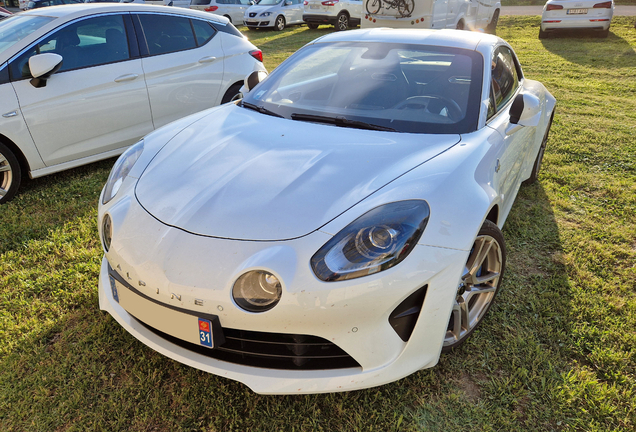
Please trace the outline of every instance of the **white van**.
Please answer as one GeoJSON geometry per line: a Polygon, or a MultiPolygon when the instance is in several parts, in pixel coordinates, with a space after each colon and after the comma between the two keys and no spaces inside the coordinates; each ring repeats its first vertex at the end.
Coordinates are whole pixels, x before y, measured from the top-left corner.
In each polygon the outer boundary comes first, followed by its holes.
{"type": "Polygon", "coordinates": [[[230,20],[235,25],[242,25],[244,20],[244,15],[247,10],[254,2],[249,0],[192,0],[190,7],[192,9],[200,10],[224,16],[230,20]]]}
{"type": "Polygon", "coordinates": [[[431,28],[436,29],[445,28],[484,31],[494,34],[500,14],[501,4],[499,0],[365,0],[365,15],[362,20],[361,28],[387,27],[396,28],[431,28]]]}

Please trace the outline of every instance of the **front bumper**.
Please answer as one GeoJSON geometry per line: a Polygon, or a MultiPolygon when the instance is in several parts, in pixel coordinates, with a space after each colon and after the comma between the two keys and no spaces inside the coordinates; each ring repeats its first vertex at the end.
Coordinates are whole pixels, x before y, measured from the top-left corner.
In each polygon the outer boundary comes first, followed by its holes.
{"type": "Polygon", "coordinates": [[[272,20],[261,20],[250,18],[245,18],[244,21],[244,25],[247,27],[254,28],[258,28],[273,27],[273,24],[274,25],[272,20]]]}
{"type": "Polygon", "coordinates": [[[129,196],[100,211],[100,221],[107,210],[113,221],[113,242],[103,261],[99,281],[100,308],[108,312],[130,333],[149,347],[175,360],[202,370],[242,382],[258,393],[272,394],[317,393],[361,389],[392,382],[420,369],[434,366],[438,361],[457,286],[468,252],[420,245],[399,265],[383,272],[354,280],[327,283],[318,280],[309,266],[310,256],[330,238],[328,234],[316,232],[302,238],[283,242],[247,242],[197,236],[162,224],[147,213],[134,198],[129,196]],[[354,360],[354,367],[299,370],[239,364],[228,359],[211,357],[196,347],[196,339],[189,340],[190,345],[178,342],[152,329],[153,324],[162,332],[185,339],[183,327],[194,326],[197,316],[218,316],[221,327],[235,331],[261,332],[322,338],[354,360]],[[283,282],[283,295],[278,305],[265,313],[248,313],[235,306],[230,292],[234,282],[244,271],[260,269],[272,272],[283,282]],[[426,284],[428,290],[409,341],[403,341],[389,323],[389,316],[404,299],[426,284]],[[124,282],[147,299],[137,302],[134,313],[129,312],[114,298],[109,277],[109,264],[124,282]]]}

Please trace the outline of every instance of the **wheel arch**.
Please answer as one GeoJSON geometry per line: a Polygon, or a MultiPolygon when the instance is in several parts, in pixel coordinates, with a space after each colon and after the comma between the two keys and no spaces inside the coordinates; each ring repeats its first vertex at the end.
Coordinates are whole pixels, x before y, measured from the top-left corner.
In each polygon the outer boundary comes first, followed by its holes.
{"type": "Polygon", "coordinates": [[[499,208],[498,204],[495,204],[490,210],[485,219],[486,220],[488,220],[492,222],[496,225],[498,225],[499,213],[499,208]]]}
{"type": "Polygon", "coordinates": [[[0,133],[0,142],[9,148],[14,155],[17,159],[19,164],[22,171],[23,177],[27,172],[30,176],[31,171],[30,166],[28,160],[20,148],[10,139],[4,135],[0,133]]]}

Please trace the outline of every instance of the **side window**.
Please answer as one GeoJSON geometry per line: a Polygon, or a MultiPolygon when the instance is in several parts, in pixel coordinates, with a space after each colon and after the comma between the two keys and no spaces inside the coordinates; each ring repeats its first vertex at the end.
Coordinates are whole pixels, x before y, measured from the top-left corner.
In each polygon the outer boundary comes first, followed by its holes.
{"type": "Polygon", "coordinates": [[[28,61],[31,56],[43,53],[55,53],[62,56],[63,62],[59,72],[96,66],[126,60],[130,58],[128,43],[122,15],[109,15],[85,19],[60,29],[45,37],[27,51],[12,61],[10,65],[10,70],[12,81],[31,77],[28,61]]]}
{"type": "Polygon", "coordinates": [[[196,47],[195,39],[189,18],[164,15],[144,14],[139,14],[139,17],[147,43],[148,51],[151,56],[191,49],[196,47]]]}
{"type": "Polygon", "coordinates": [[[492,62],[492,68],[491,72],[492,78],[492,94],[494,98],[494,103],[498,112],[512,97],[519,86],[519,80],[515,63],[511,51],[506,47],[500,47],[495,52],[492,62]]]}
{"type": "Polygon", "coordinates": [[[192,20],[192,25],[196,38],[197,46],[201,46],[205,44],[215,35],[216,31],[212,26],[212,25],[205,21],[196,20],[192,20]]]}

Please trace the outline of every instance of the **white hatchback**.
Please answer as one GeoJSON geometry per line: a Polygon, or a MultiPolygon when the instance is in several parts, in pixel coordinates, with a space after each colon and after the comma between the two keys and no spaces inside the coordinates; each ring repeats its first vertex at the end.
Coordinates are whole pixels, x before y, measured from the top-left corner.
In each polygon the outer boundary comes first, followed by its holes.
{"type": "Polygon", "coordinates": [[[230,20],[230,22],[236,25],[242,25],[245,13],[249,7],[253,4],[253,1],[247,0],[192,0],[190,7],[192,9],[208,12],[226,17],[230,20]]]}
{"type": "Polygon", "coordinates": [[[604,38],[608,36],[614,9],[614,1],[582,0],[548,0],[543,10],[539,34],[540,39],[548,37],[551,33],[562,30],[591,30],[596,32],[597,36],[604,38]]]}
{"type": "Polygon", "coordinates": [[[264,70],[261,51],[253,45],[225,18],[183,8],[115,3],[51,7],[21,13],[0,21],[0,204],[15,196],[23,172],[34,178],[118,155],[144,135],[161,126],[185,116],[228,101],[238,94],[245,77],[256,70],[264,70]]]}
{"type": "Polygon", "coordinates": [[[249,28],[273,28],[279,31],[283,30],[288,25],[303,24],[303,0],[260,0],[257,4],[250,7],[246,12],[244,16],[244,24],[249,28]]]}

